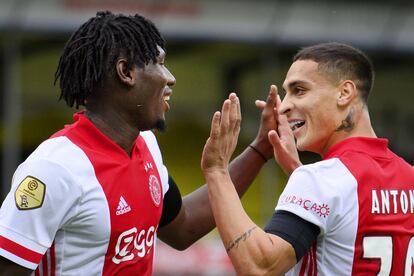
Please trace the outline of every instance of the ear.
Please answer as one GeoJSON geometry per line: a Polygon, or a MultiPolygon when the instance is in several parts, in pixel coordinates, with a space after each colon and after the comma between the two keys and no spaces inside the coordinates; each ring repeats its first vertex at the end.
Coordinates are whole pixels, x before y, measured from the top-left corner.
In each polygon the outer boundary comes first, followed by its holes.
{"type": "Polygon", "coordinates": [[[134,68],[130,69],[128,67],[128,63],[126,59],[118,59],[116,63],[116,72],[119,79],[122,83],[128,86],[132,86],[135,85],[135,70],[134,68]]]}
{"type": "Polygon", "coordinates": [[[347,106],[357,95],[357,89],[355,83],[351,80],[346,80],[342,82],[341,82],[339,86],[339,95],[337,101],[338,106],[347,106]]]}

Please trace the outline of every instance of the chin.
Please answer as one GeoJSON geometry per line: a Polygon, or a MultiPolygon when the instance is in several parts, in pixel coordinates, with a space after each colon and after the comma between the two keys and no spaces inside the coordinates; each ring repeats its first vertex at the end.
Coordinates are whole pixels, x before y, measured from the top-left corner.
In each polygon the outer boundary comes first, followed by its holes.
{"type": "Polygon", "coordinates": [[[299,138],[299,140],[297,140],[296,146],[299,151],[304,151],[315,152],[312,149],[311,145],[305,141],[302,140],[302,142],[299,138]]]}
{"type": "Polygon", "coordinates": [[[167,127],[165,119],[161,119],[157,120],[157,121],[154,128],[159,131],[161,132],[165,132],[167,127]]]}

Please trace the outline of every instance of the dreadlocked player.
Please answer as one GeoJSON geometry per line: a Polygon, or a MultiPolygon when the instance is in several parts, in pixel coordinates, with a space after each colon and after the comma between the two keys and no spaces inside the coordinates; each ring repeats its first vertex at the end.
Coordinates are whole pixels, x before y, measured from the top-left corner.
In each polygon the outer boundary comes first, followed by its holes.
{"type": "MultiPolygon", "coordinates": [[[[74,123],[57,132],[44,142],[19,166],[14,175],[11,191],[5,200],[0,211],[0,275],[28,275],[35,269],[35,275],[151,275],[155,234],[168,244],[178,249],[184,249],[207,233],[215,226],[208,200],[207,190],[204,186],[182,199],[177,187],[163,163],[160,151],[151,129],[165,129],[165,112],[170,108],[168,103],[175,80],[164,64],[165,56],[164,42],[155,26],[148,20],[138,15],[132,16],[115,15],[106,12],[98,14],[80,27],[67,42],[56,73],[56,79],[60,82],[61,96],[70,107],[84,106],[85,110],[74,115],[74,123]]],[[[261,123],[258,134],[251,144],[230,166],[230,172],[239,196],[243,194],[266,160],[272,156],[273,150],[267,139],[267,132],[277,125],[273,110],[276,104],[276,94],[273,86],[266,103],[260,101],[257,105],[263,109],[261,123]]],[[[231,94],[223,104],[222,117],[231,124],[240,124],[240,110],[237,95],[231,94]]],[[[290,171],[299,164],[293,157],[286,169],[290,171]]],[[[290,152],[281,147],[281,152],[290,152]]]]}

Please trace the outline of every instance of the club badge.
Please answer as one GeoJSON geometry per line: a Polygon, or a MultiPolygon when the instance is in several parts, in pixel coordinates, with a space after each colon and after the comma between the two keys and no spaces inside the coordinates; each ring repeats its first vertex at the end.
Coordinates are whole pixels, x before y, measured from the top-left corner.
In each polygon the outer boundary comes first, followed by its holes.
{"type": "Polygon", "coordinates": [[[46,187],[44,183],[37,179],[31,176],[28,176],[20,183],[15,192],[15,201],[16,205],[19,210],[27,210],[34,209],[38,208],[42,206],[44,200],[46,187]]]}
{"type": "Polygon", "coordinates": [[[157,177],[151,174],[149,177],[149,189],[152,199],[154,203],[157,207],[160,205],[161,197],[161,187],[157,177]]]}

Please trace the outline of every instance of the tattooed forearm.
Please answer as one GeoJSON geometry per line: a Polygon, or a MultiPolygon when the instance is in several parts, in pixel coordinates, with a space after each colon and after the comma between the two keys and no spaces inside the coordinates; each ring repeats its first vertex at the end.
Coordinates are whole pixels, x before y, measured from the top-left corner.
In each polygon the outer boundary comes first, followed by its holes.
{"type": "Polygon", "coordinates": [[[228,247],[226,249],[227,253],[228,252],[235,247],[237,248],[239,244],[240,241],[244,241],[245,240],[249,237],[251,233],[256,227],[256,225],[245,232],[237,238],[229,243],[228,247]]]}
{"type": "Polygon", "coordinates": [[[347,116],[342,122],[340,126],[334,131],[336,131],[338,132],[343,130],[349,132],[354,128],[353,115],[353,109],[351,108],[347,116]]]}

